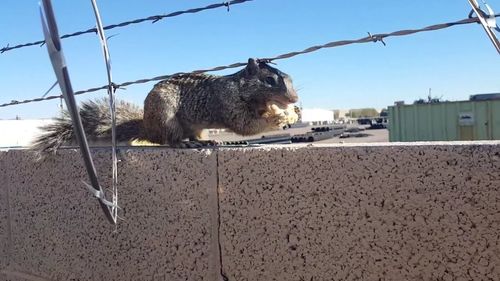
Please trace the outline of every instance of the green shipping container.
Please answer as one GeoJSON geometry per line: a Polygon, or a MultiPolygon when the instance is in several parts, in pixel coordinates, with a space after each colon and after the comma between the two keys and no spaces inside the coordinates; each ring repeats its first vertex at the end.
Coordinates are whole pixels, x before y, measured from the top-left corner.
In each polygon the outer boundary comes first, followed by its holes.
{"type": "Polygon", "coordinates": [[[488,100],[484,101],[468,101],[446,102],[431,104],[402,105],[390,106],[388,110],[389,114],[389,141],[394,142],[427,141],[484,140],[500,140],[500,100],[488,100]]]}

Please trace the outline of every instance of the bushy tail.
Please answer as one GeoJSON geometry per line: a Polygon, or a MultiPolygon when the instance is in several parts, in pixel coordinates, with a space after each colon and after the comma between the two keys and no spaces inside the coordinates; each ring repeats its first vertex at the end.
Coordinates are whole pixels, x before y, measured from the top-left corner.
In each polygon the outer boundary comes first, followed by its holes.
{"type": "MultiPolygon", "coordinates": [[[[106,141],[110,143],[111,137],[111,120],[108,99],[100,99],[93,101],[89,101],[82,103],[80,110],[80,114],[82,122],[88,141],[106,141]]],[[[54,123],[40,127],[43,132],[40,136],[36,138],[31,147],[41,154],[54,153],[61,145],[68,144],[76,144],[75,134],[74,136],[72,121],[68,112],[64,111],[62,117],[54,118],[54,123]]],[[[143,113],[142,109],[135,105],[124,101],[116,101],[116,122],[117,142],[129,141],[137,138],[141,138],[143,125],[143,113]]]]}

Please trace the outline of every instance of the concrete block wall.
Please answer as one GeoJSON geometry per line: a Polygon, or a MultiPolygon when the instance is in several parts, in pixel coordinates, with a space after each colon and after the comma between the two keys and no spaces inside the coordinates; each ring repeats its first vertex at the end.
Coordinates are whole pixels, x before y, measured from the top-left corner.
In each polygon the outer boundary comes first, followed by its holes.
{"type": "MultiPolygon", "coordinates": [[[[9,278],[27,275],[46,280],[215,280],[212,262],[219,260],[213,248],[213,226],[217,224],[217,216],[213,221],[211,208],[218,206],[211,196],[216,194],[216,157],[213,153],[184,150],[130,150],[124,152],[119,172],[120,189],[119,198],[121,206],[125,209],[124,218],[116,230],[104,219],[101,209],[80,181],[87,179],[78,151],[66,150],[56,157],[41,163],[34,162],[34,155],[26,151],[11,151],[1,154],[5,170],[2,184],[3,192],[7,192],[10,212],[9,220],[11,237],[7,267],[3,257],[4,273],[9,278]]],[[[109,153],[98,151],[95,158],[95,163],[104,187],[109,186],[110,176],[109,153]]]]}
{"type": "MultiPolygon", "coordinates": [[[[182,150],[163,148],[134,148],[122,150],[119,166],[119,201],[125,212],[116,229],[106,221],[97,203],[83,186],[86,175],[77,150],[66,150],[43,162],[36,162],[31,151],[0,152],[0,280],[224,280],[297,280],[500,280],[500,142],[475,142],[471,143],[434,143],[351,146],[293,146],[208,150],[182,150]]],[[[94,150],[96,166],[103,186],[109,186],[110,178],[109,150],[94,150]]]]}

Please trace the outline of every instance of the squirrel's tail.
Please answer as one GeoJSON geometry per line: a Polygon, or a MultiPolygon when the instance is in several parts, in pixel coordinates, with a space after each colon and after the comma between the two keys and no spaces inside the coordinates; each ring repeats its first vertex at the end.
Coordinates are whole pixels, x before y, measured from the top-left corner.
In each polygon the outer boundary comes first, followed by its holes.
{"type": "MultiPolygon", "coordinates": [[[[112,130],[108,98],[82,103],[80,114],[85,133],[89,141],[111,142],[111,128],[112,130]]],[[[42,134],[36,138],[32,144],[32,148],[42,155],[50,153],[54,153],[61,145],[68,144],[76,144],[76,141],[73,129],[72,121],[67,111],[64,111],[61,117],[54,118],[54,123],[40,127],[42,134]]],[[[141,138],[143,126],[143,111],[137,105],[122,101],[116,101],[116,138],[118,142],[129,141],[133,139],[141,138]]]]}

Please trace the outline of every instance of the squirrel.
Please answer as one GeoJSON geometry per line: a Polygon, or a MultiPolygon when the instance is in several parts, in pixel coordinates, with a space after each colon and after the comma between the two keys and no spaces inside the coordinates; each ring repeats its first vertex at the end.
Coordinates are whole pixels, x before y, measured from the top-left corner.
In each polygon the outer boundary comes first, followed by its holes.
{"type": "MultiPolygon", "coordinates": [[[[203,145],[200,139],[202,130],[212,128],[228,129],[239,135],[253,135],[280,127],[294,118],[293,103],[298,102],[298,96],[288,75],[262,61],[250,58],[244,69],[226,76],[219,76],[203,74],[184,74],[172,77],[157,83],[145,98],[143,110],[133,104],[122,101],[116,102],[116,137],[118,142],[130,142],[136,140],[182,148],[199,147],[203,145]]],[[[106,99],[84,102],[80,111],[83,126],[86,134],[91,141],[110,140],[111,134],[111,125],[109,109],[106,99]]],[[[74,142],[72,122],[67,111],[61,118],[55,118],[55,123],[40,128],[45,132],[34,141],[33,148],[40,153],[55,152],[62,144],[74,142]]]]}

